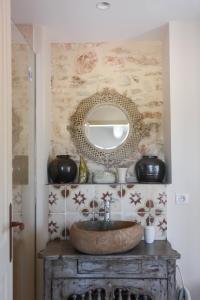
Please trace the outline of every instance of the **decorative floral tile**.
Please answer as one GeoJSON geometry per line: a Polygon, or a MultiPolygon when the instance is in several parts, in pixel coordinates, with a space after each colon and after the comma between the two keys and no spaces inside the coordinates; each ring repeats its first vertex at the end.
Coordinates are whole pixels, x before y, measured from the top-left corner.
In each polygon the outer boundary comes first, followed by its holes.
{"type": "Polygon", "coordinates": [[[83,185],[74,184],[70,185],[49,186],[49,207],[50,211],[49,220],[49,231],[50,239],[69,239],[69,230],[72,224],[75,222],[87,220],[104,220],[104,200],[111,200],[111,220],[129,220],[136,221],[144,226],[152,224],[156,227],[156,239],[165,239],[167,226],[166,222],[166,207],[167,201],[166,188],[164,185],[152,184],[130,184],[120,185],[116,184],[108,185],[109,184],[101,185],[83,185]]]}
{"type": "Polygon", "coordinates": [[[64,185],[52,185],[50,186],[49,187],[48,199],[49,209],[49,213],[64,213],[66,208],[65,206],[66,190],[66,186],[64,185]]]}
{"type": "Polygon", "coordinates": [[[165,185],[164,187],[160,185],[152,185],[148,184],[148,185],[137,184],[132,187],[128,187],[128,185],[125,186],[125,193],[124,197],[125,201],[124,202],[122,201],[123,212],[125,213],[130,209],[135,208],[135,210],[142,209],[146,212],[150,212],[148,211],[151,210],[151,213],[156,214],[163,213],[166,211],[166,207],[167,197],[165,190],[166,190],[165,185]]]}
{"type": "Polygon", "coordinates": [[[66,198],[66,212],[69,213],[79,213],[84,215],[91,214],[95,205],[94,202],[94,186],[85,184],[86,185],[71,185],[69,190],[69,194],[66,198]]]}
{"type": "Polygon", "coordinates": [[[146,195],[146,191],[143,185],[138,185],[128,184],[126,185],[122,185],[121,190],[122,188],[122,197],[121,201],[122,205],[122,211],[123,215],[129,212],[133,212],[138,210],[138,208],[143,207],[145,202],[146,195]]]}
{"type": "Polygon", "coordinates": [[[167,201],[166,186],[164,185],[155,184],[153,185],[147,185],[146,189],[147,193],[147,198],[152,199],[154,201],[154,205],[162,209],[165,209],[167,205],[167,201]]]}
{"type": "Polygon", "coordinates": [[[49,214],[48,222],[48,226],[49,238],[50,240],[61,239],[65,239],[66,234],[65,231],[66,226],[65,225],[65,214],[49,214]]]}
{"type": "Polygon", "coordinates": [[[15,213],[22,213],[22,206],[23,202],[22,191],[22,186],[20,185],[15,185],[14,187],[13,185],[12,195],[13,211],[15,213]]]}
{"type": "Polygon", "coordinates": [[[99,211],[99,216],[102,217],[104,213],[104,204],[106,200],[111,201],[111,213],[121,213],[121,190],[120,185],[95,185],[95,200],[97,204],[95,209],[97,210],[95,211],[99,211]]]}
{"type": "Polygon", "coordinates": [[[156,239],[159,240],[165,240],[167,237],[167,220],[165,215],[160,215],[162,216],[157,217],[155,221],[156,239]]]}
{"type": "Polygon", "coordinates": [[[166,191],[159,191],[159,192],[156,198],[157,202],[157,203],[161,208],[166,209],[167,205],[167,196],[166,191]]]}

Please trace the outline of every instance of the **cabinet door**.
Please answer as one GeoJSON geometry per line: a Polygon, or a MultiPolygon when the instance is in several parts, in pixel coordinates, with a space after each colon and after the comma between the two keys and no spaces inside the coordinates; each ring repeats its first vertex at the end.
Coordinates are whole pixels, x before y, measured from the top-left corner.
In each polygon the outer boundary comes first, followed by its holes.
{"type": "Polygon", "coordinates": [[[167,279],[54,279],[52,282],[52,300],[117,300],[167,300],[167,279]]]}

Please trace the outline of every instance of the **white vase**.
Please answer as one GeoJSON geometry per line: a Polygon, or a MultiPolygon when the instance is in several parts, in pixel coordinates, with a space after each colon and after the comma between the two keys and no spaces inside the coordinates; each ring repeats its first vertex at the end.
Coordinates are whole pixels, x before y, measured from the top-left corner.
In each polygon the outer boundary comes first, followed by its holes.
{"type": "Polygon", "coordinates": [[[126,183],[127,169],[128,168],[117,168],[118,182],[121,183],[126,183]]]}
{"type": "Polygon", "coordinates": [[[150,226],[146,226],[144,229],[144,239],[146,243],[153,243],[155,239],[155,227],[151,225],[150,226]]]}

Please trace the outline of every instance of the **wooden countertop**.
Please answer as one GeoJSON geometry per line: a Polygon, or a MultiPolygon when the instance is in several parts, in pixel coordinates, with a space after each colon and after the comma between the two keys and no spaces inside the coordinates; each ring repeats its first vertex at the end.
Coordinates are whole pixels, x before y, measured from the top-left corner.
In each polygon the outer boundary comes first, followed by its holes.
{"type": "Polygon", "coordinates": [[[39,258],[47,260],[55,260],[60,258],[64,259],[65,258],[72,258],[76,259],[83,258],[97,259],[95,258],[118,259],[124,258],[127,259],[142,259],[146,258],[151,259],[151,258],[156,259],[161,259],[165,260],[172,259],[180,259],[180,254],[176,250],[172,249],[171,244],[166,240],[162,241],[158,240],[151,244],[147,244],[142,240],[136,247],[129,251],[125,253],[104,255],[93,255],[85,254],[81,253],[74,249],[69,241],[50,241],[47,245],[45,249],[40,251],[38,255],[39,258]]]}

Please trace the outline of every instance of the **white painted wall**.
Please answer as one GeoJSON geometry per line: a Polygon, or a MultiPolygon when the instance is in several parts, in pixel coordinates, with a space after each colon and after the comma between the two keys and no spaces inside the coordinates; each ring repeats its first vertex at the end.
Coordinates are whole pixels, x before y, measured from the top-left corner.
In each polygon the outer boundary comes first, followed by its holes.
{"type": "Polygon", "coordinates": [[[164,154],[165,160],[167,167],[166,178],[168,183],[171,183],[171,137],[170,110],[170,73],[169,52],[169,24],[168,24],[162,27],[162,37],[161,35],[162,40],[163,60],[162,58],[163,68],[163,93],[164,105],[163,109],[164,113],[163,114],[164,120],[163,124],[164,132],[164,154]]]}
{"type": "Polygon", "coordinates": [[[170,73],[171,122],[171,148],[172,170],[172,184],[168,186],[168,239],[172,244],[181,254],[181,259],[179,262],[185,282],[191,291],[192,296],[192,300],[200,300],[200,23],[191,23],[171,22],[169,28],[170,73]],[[175,205],[175,192],[189,193],[190,197],[190,201],[188,205],[182,206],[175,205]]]}

